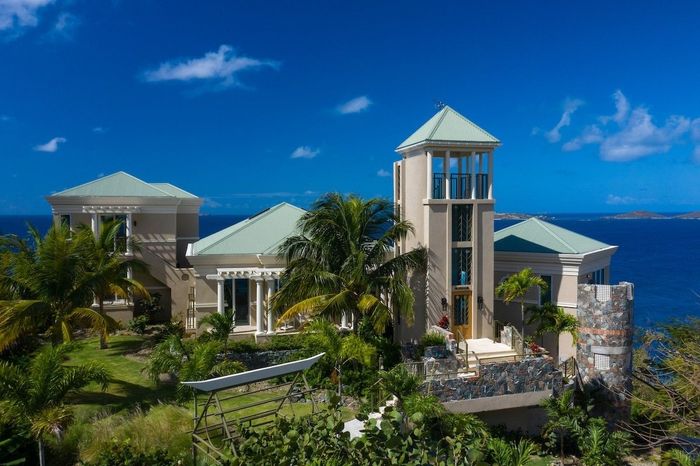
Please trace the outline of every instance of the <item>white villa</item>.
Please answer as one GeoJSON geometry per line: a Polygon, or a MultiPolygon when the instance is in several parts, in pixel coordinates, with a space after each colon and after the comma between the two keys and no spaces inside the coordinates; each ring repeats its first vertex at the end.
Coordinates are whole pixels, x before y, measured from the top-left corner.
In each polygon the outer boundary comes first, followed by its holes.
{"type": "MultiPolygon", "coordinates": [[[[415,224],[415,234],[396,246],[398,252],[424,245],[429,253],[428,273],[410,279],[416,296],[416,323],[410,327],[403,322],[395,334],[403,341],[416,340],[446,315],[454,333],[475,344],[496,339],[497,322],[508,322],[519,328],[520,314],[516,304],[506,305],[494,296],[494,287],[507,275],[529,266],[552,285],[545,293],[534,289],[526,301],[535,305],[548,300],[575,315],[578,283],[609,284],[611,258],[617,248],[534,218],[494,232],[495,185],[493,160],[501,141],[449,107],[444,107],[395,149],[401,158],[393,164],[394,200],[403,217],[415,224]]],[[[124,237],[134,237],[142,247],[138,253],[151,267],[152,279],[145,279],[148,290],[161,293],[168,318],[182,320],[191,331],[205,314],[234,308],[237,326],[235,333],[260,338],[294,328],[275,328],[277,319],[267,308],[285,265],[277,253],[279,245],[294,232],[304,210],[284,202],[204,238],[199,237],[198,217],[202,199],[168,183],[149,183],[120,172],[47,197],[56,222],[66,222],[72,226],[83,222],[97,229],[101,221],[116,216],[125,220],[124,237]]],[[[573,341],[566,335],[546,346],[563,360],[574,354],[573,341]]],[[[117,300],[107,309],[123,322],[133,315],[134,303],[117,300]]]]}

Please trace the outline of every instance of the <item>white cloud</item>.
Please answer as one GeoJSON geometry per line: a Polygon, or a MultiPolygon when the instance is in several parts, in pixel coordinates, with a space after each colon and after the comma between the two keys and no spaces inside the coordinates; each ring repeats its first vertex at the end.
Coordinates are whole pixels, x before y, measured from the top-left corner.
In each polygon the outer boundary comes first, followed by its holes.
{"type": "Polygon", "coordinates": [[[565,143],[561,148],[565,151],[573,151],[581,149],[585,145],[603,142],[604,136],[602,131],[597,125],[590,125],[584,129],[581,135],[565,143]]]}
{"type": "Polygon", "coordinates": [[[320,149],[316,149],[309,146],[298,146],[292,153],[290,157],[293,159],[301,158],[310,159],[314,158],[320,153],[320,149]]]}
{"type": "Polygon", "coordinates": [[[692,121],[691,126],[691,138],[695,146],[693,155],[696,162],[700,164],[700,118],[697,118],[692,121]]]}
{"type": "Polygon", "coordinates": [[[72,40],[75,30],[80,24],[80,19],[76,16],[70,13],[64,12],[59,15],[55,21],[53,28],[45,35],[50,39],[72,40]]]}
{"type": "Polygon", "coordinates": [[[29,27],[34,27],[38,24],[39,20],[38,14],[40,9],[50,4],[54,3],[54,0],[0,0],[0,31],[15,31],[29,27]]]}
{"type": "Polygon", "coordinates": [[[600,121],[604,124],[607,124],[611,120],[619,124],[621,124],[627,117],[629,113],[630,107],[629,101],[619,89],[614,92],[612,96],[615,102],[616,112],[614,115],[608,116],[604,116],[600,117],[600,121]]]}
{"type": "Polygon", "coordinates": [[[213,199],[208,197],[204,197],[203,200],[203,204],[205,207],[214,208],[219,208],[223,206],[223,204],[213,199]]]}
{"type": "Polygon", "coordinates": [[[149,82],[176,81],[187,82],[196,81],[217,83],[220,88],[225,88],[240,85],[237,75],[243,71],[264,68],[271,68],[276,69],[279,65],[276,61],[262,60],[237,55],[234,49],[228,45],[221,45],[217,51],[206,53],[203,57],[169,61],[161,64],[156,68],[143,73],[144,79],[149,82]]]}
{"type": "Polygon", "coordinates": [[[46,143],[38,145],[33,148],[35,151],[53,153],[58,150],[60,144],[67,142],[67,139],[62,137],[55,137],[46,143]]]}
{"type": "Polygon", "coordinates": [[[550,131],[545,132],[545,136],[548,141],[553,143],[558,142],[561,138],[561,129],[570,126],[571,122],[571,116],[584,102],[579,99],[566,99],[564,103],[564,109],[559,121],[550,131]]]}
{"type": "Polygon", "coordinates": [[[377,176],[382,177],[387,177],[391,176],[391,173],[388,171],[384,169],[380,169],[377,173],[377,176]]]}
{"type": "Polygon", "coordinates": [[[97,134],[102,134],[106,132],[107,130],[106,128],[99,126],[92,128],[92,132],[93,132],[97,134]]]}
{"type": "Polygon", "coordinates": [[[609,205],[627,205],[635,203],[636,199],[632,197],[628,196],[621,196],[612,194],[608,194],[605,203],[609,205]]]}
{"type": "Polygon", "coordinates": [[[366,96],[360,96],[346,102],[342,104],[337,107],[337,111],[341,114],[349,114],[358,113],[366,110],[371,104],[372,106],[372,101],[366,96]]]}
{"type": "MultiPolygon", "coordinates": [[[[673,145],[683,141],[692,126],[690,118],[680,115],[673,115],[667,118],[662,126],[658,126],[653,122],[653,117],[647,108],[639,106],[633,108],[629,101],[621,91],[617,90],[612,96],[617,111],[612,115],[597,117],[603,126],[594,124],[585,127],[580,135],[563,144],[562,151],[576,151],[589,144],[598,144],[601,160],[624,162],[652,155],[666,153],[670,151],[673,145]],[[615,125],[607,125],[613,121],[615,125]]],[[[695,137],[691,135],[696,146],[696,155],[700,162],[700,151],[697,147],[700,143],[700,122],[695,137]]]]}
{"type": "Polygon", "coordinates": [[[11,116],[3,114],[0,114],[0,122],[9,122],[12,118],[11,116]]]}
{"type": "Polygon", "coordinates": [[[601,159],[609,161],[628,161],[655,154],[667,153],[671,148],[690,128],[690,120],[682,116],[670,116],[662,127],[657,126],[652,122],[652,117],[646,108],[639,107],[633,110],[629,118],[621,127],[619,131],[606,137],[601,144],[600,149],[601,159]]]}

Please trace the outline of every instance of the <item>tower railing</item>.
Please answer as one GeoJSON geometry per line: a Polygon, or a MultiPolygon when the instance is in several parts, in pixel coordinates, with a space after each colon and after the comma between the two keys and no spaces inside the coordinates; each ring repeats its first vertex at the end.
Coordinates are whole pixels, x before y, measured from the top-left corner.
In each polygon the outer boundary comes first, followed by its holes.
{"type": "Polygon", "coordinates": [[[432,199],[445,199],[449,192],[450,199],[471,199],[473,190],[476,199],[487,199],[488,195],[489,175],[485,173],[479,173],[475,175],[475,189],[473,189],[472,182],[473,178],[471,174],[433,173],[432,199]]]}

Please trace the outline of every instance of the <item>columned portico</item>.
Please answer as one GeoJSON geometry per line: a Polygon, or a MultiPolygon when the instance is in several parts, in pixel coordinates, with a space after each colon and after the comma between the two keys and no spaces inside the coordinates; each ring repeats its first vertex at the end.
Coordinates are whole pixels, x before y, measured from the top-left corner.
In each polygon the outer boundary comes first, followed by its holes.
{"type": "Polygon", "coordinates": [[[216,281],[217,285],[217,312],[223,313],[226,308],[226,281],[232,279],[230,302],[234,309],[236,300],[235,293],[235,283],[237,279],[249,280],[255,284],[255,336],[275,335],[275,316],[270,307],[272,296],[275,290],[275,284],[282,272],[283,268],[247,267],[236,267],[234,268],[218,268],[216,274],[206,275],[206,279],[216,281]]]}

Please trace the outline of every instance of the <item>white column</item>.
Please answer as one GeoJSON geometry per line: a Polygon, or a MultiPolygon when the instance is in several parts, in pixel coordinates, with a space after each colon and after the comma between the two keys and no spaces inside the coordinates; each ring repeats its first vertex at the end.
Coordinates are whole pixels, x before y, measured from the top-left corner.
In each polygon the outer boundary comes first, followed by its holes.
{"type": "Polygon", "coordinates": [[[274,289],[274,279],[269,279],[265,282],[267,283],[267,335],[275,335],[274,327],[275,328],[274,322],[274,318],[271,303],[273,293],[274,289]]]}
{"type": "Polygon", "coordinates": [[[132,230],[133,226],[132,217],[132,213],[128,212],[126,216],[126,223],[125,227],[126,231],[126,255],[133,255],[132,246],[132,230]]]}
{"type": "Polygon", "coordinates": [[[470,164],[471,186],[471,199],[476,199],[476,168],[475,164],[476,160],[476,153],[472,151],[470,158],[470,164]]]}
{"type": "Polygon", "coordinates": [[[91,216],[91,227],[94,235],[97,236],[98,232],[98,217],[97,213],[92,213],[91,216]]]}
{"type": "Polygon", "coordinates": [[[433,185],[433,170],[432,151],[427,151],[426,154],[427,155],[426,160],[426,172],[427,176],[426,183],[427,190],[426,195],[426,199],[432,199],[433,185]]]}
{"type": "Polygon", "coordinates": [[[224,277],[221,276],[216,279],[217,281],[217,311],[220,315],[224,313],[224,277]]]}
{"type": "Polygon", "coordinates": [[[444,157],[443,161],[444,169],[444,174],[445,180],[444,178],[445,190],[445,199],[449,200],[451,196],[451,181],[450,152],[451,151],[447,150],[444,157]]]}
{"type": "Polygon", "coordinates": [[[343,311],[341,315],[341,329],[348,329],[348,324],[347,311],[343,311]]]}
{"type": "Polygon", "coordinates": [[[234,322],[235,324],[236,316],[235,299],[236,287],[236,277],[232,278],[231,295],[232,313],[234,322]]]}
{"type": "Polygon", "coordinates": [[[256,285],[256,336],[265,335],[264,323],[263,294],[264,293],[263,286],[263,281],[261,277],[254,278],[256,285]]]}
{"type": "Polygon", "coordinates": [[[493,164],[493,151],[488,152],[488,199],[493,199],[493,175],[494,171],[493,164]]]}

